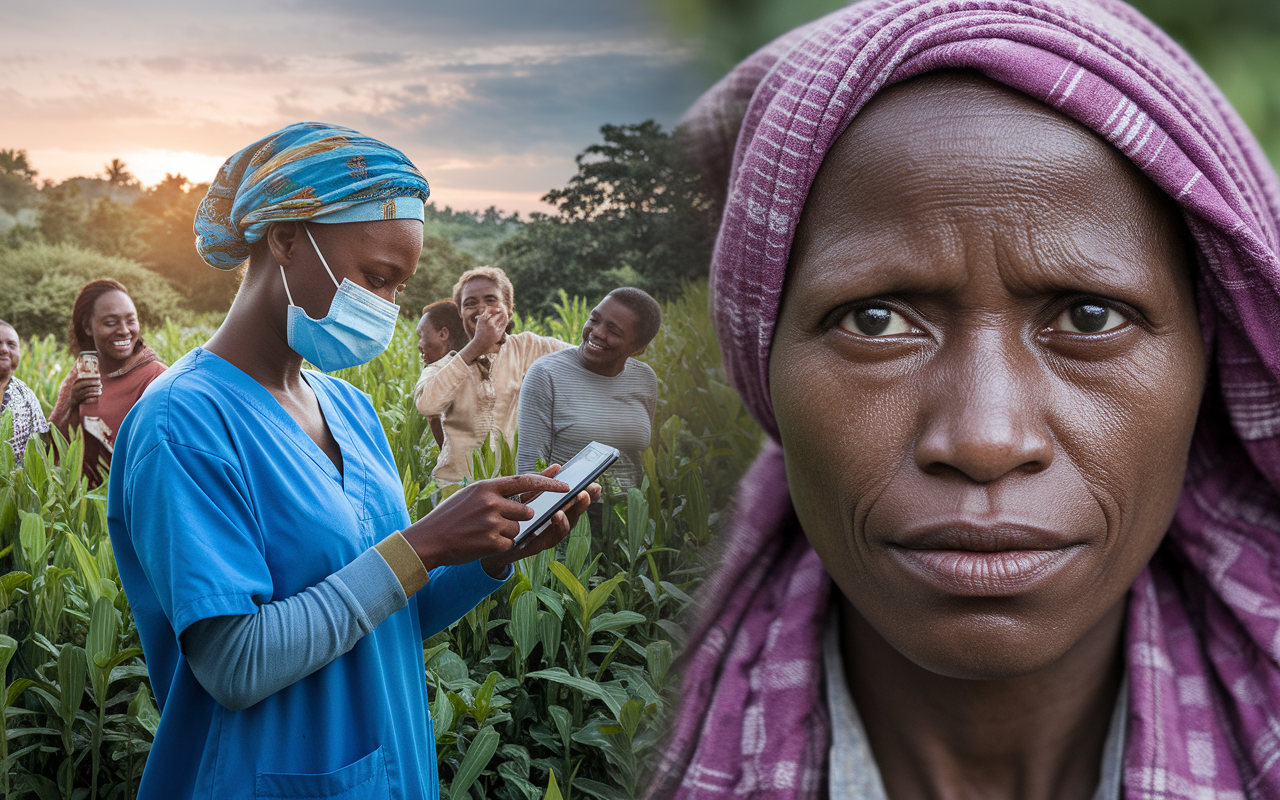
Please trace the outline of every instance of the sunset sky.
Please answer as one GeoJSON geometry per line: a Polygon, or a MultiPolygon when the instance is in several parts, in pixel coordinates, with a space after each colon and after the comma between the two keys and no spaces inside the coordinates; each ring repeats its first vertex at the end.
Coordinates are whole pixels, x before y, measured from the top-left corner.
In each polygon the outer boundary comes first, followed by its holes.
{"type": "Polygon", "coordinates": [[[428,176],[436,205],[479,210],[493,204],[506,211],[548,210],[537,199],[574,172],[573,156],[598,139],[599,125],[655,119],[668,128],[712,78],[699,65],[695,43],[675,39],[649,5],[638,0],[467,0],[374,0],[361,4],[331,0],[219,0],[202,7],[145,0],[98,3],[73,1],[47,5],[30,3],[8,13],[0,30],[0,148],[25,149],[41,180],[100,174],[105,163],[119,157],[145,185],[178,171],[194,181],[209,180],[226,157],[261,136],[297,120],[319,120],[348,125],[403,149],[428,176]]]}

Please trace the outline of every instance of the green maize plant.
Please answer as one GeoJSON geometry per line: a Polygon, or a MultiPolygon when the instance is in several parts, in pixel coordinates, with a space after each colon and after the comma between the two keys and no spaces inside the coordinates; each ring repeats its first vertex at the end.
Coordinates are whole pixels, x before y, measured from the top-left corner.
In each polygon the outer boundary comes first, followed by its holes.
{"type": "Polygon", "coordinates": [[[53,430],[49,443],[36,438],[29,441],[23,465],[15,466],[9,414],[0,421],[0,579],[0,660],[5,666],[4,782],[0,786],[6,797],[70,798],[127,797],[134,795],[159,717],[151,696],[136,629],[115,565],[106,528],[105,493],[100,489],[90,490],[82,474],[83,442],[78,432],[69,441],[53,430]]]}
{"type": "MultiPolygon", "coordinates": [[[[672,665],[684,642],[683,615],[708,566],[706,554],[737,480],[759,447],[762,435],[724,379],[709,314],[706,284],[692,284],[682,298],[664,304],[664,327],[643,356],[659,376],[659,403],[641,486],[624,493],[608,481],[594,528],[585,514],[562,545],[519,563],[510,581],[448,630],[423,643],[443,797],[452,799],[637,798],[659,741],[675,683],[672,665]]],[[[5,736],[0,739],[0,795],[71,800],[134,797],[159,720],[134,622],[117,572],[106,528],[106,488],[90,489],[81,473],[84,447],[79,433],[30,441],[23,464],[14,463],[8,414],[0,418],[0,680],[5,736]]],[[[412,323],[402,322],[389,349],[370,363],[336,373],[371,396],[400,469],[406,506],[414,521],[431,512],[444,494],[431,478],[439,450],[412,399],[420,365],[412,323]]],[[[50,338],[26,343],[19,375],[41,398],[48,413],[73,360],[63,345],[50,338]]],[[[518,318],[517,327],[577,342],[595,298],[563,297],[550,319],[518,318]]],[[[142,333],[168,364],[207,339],[213,330],[168,324],[142,333]]],[[[516,442],[497,439],[471,454],[476,478],[514,474],[516,442]]]]}

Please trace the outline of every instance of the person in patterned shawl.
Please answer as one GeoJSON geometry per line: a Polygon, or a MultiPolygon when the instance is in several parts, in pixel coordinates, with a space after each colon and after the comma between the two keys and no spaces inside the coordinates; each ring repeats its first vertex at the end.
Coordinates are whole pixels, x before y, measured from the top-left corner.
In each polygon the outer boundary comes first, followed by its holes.
{"type": "Polygon", "coordinates": [[[12,435],[10,441],[17,465],[22,463],[28,441],[34,435],[48,433],[49,426],[37,396],[24,382],[14,376],[21,362],[21,343],[16,329],[8,322],[0,319],[0,416],[7,415],[12,419],[12,435]]]}
{"type": "Polygon", "coordinates": [[[1280,207],[1276,176],[1258,145],[1218,90],[1180,48],[1134,10],[1115,0],[878,0],[853,4],[786,36],[746,60],[696,104],[685,122],[726,203],[712,265],[713,305],[727,373],[770,439],[742,484],[720,566],[704,587],[686,652],[680,705],[652,787],[653,798],[983,798],[1176,800],[1280,797],[1280,207]]]}

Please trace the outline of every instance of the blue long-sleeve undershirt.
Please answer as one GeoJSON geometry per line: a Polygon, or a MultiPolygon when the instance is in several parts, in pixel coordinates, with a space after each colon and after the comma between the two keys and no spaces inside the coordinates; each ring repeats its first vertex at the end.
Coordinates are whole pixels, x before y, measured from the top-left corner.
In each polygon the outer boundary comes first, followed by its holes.
{"type": "Polygon", "coordinates": [[[181,635],[182,648],[194,676],[216,701],[232,710],[242,710],[321,668],[345,653],[389,616],[409,603],[398,578],[382,556],[372,547],[349,564],[295,596],[263,604],[255,614],[207,618],[191,624],[181,635]]]}

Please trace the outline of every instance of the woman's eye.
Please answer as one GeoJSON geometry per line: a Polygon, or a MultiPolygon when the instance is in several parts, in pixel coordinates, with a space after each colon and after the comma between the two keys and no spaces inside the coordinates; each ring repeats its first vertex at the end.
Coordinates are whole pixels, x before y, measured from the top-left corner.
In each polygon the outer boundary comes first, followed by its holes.
{"type": "Polygon", "coordinates": [[[1054,328],[1072,333],[1093,334],[1109,331],[1124,324],[1129,321],[1117,311],[1096,301],[1086,301],[1074,304],[1062,312],[1053,324],[1054,328]]]}
{"type": "Polygon", "coordinates": [[[387,279],[381,276],[373,275],[367,276],[372,288],[377,289],[383,288],[388,283],[387,279]]]}
{"type": "Polygon", "coordinates": [[[901,314],[887,307],[869,306],[850,311],[841,321],[840,326],[855,334],[871,337],[881,337],[913,333],[914,329],[901,314]]]}

